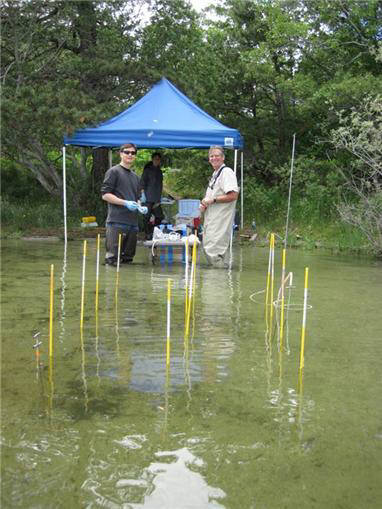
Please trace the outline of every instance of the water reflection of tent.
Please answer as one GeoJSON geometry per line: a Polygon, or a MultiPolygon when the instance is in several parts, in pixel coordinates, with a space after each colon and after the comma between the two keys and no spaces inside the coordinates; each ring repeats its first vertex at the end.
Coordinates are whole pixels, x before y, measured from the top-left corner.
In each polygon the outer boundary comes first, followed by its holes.
{"type": "MultiPolygon", "coordinates": [[[[226,506],[219,503],[219,499],[226,499],[226,494],[222,489],[210,486],[202,474],[196,471],[204,466],[204,462],[193,454],[192,450],[185,447],[181,449],[168,451],[159,451],[154,454],[159,460],[151,463],[143,472],[140,479],[121,479],[116,482],[119,490],[139,487],[142,491],[142,502],[128,504],[133,509],[141,508],[154,509],[161,507],[174,508],[222,508],[226,506]]],[[[132,441],[127,436],[128,447],[132,441]]],[[[124,442],[118,442],[123,446],[124,442]]]]}
{"type": "MultiPolygon", "coordinates": [[[[243,140],[238,130],[225,126],[200,108],[164,77],[159,82],[154,85],[147,94],[123,112],[93,128],[87,128],[76,131],[72,137],[64,137],[64,144],[77,146],[100,147],[118,147],[127,141],[131,141],[141,148],[208,148],[212,145],[220,145],[226,148],[235,149],[235,157],[234,168],[236,172],[237,160],[237,149],[243,149],[243,140]]],[[[65,149],[64,145],[63,152],[64,225],[65,229],[65,243],[67,239],[66,204],[66,170],[65,149]]],[[[243,182],[243,157],[241,157],[241,190],[243,182]]],[[[241,220],[243,225],[243,192],[241,198],[241,220]]]]}

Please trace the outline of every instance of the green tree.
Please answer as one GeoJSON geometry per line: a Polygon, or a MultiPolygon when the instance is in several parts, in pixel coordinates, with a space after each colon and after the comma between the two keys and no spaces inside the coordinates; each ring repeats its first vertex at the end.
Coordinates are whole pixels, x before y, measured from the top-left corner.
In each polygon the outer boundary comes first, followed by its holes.
{"type": "Polygon", "coordinates": [[[198,14],[193,10],[188,2],[184,0],[153,0],[150,7],[150,20],[143,29],[142,33],[139,57],[141,70],[146,76],[146,80],[150,85],[157,81],[164,76],[170,80],[188,94],[192,95],[198,77],[194,70],[197,61],[202,39],[202,31],[200,27],[198,14]]]}
{"type": "Polygon", "coordinates": [[[366,96],[382,92],[381,65],[374,57],[381,37],[382,15],[382,4],[377,0],[355,0],[351,1],[337,0],[331,2],[303,0],[302,4],[305,19],[309,26],[309,37],[301,50],[301,60],[297,77],[298,82],[300,107],[299,112],[304,122],[304,136],[302,147],[316,157],[325,158],[327,146],[317,143],[318,139],[326,138],[326,132],[338,126],[338,116],[334,113],[343,110],[348,110],[357,105],[366,96]]]}
{"type": "Polygon", "coordinates": [[[357,200],[350,200],[345,197],[339,207],[339,211],[342,219],[362,231],[373,251],[382,257],[382,152],[381,143],[382,121],[382,95],[371,98],[367,98],[349,113],[348,111],[339,112],[339,127],[331,132],[331,142],[335,150],[351,155],[348,161],[347,169],[342,171],[351,192],[355,194],[357,200]]]}
{"type": "MultiPolygon", "coordinates": [[[[123,12],[127,2],[115,1],[110,3],[87,1],[68,2],[36,0],[14,0],[2,2],[2,73],[3,93],[2,116],[2,154],[12,161],[16,168],[28,168],[48,193],[54,196],[60,195],[62,188],[60,150],[65,132],[71,134],[75,128],[84,127],[109,117],[121,108],[121,101],[135,96],[139,87],[134,67],[137,52],[134,20],[123,12]]],[[[79,190],[85,188],[89,175],[85,157],[80,160],[68,154],[71,161],[68,170],[68,185],[79,190]]],[[[72,199],[82,195],[78,192],[72,195],[72,199]]]]}

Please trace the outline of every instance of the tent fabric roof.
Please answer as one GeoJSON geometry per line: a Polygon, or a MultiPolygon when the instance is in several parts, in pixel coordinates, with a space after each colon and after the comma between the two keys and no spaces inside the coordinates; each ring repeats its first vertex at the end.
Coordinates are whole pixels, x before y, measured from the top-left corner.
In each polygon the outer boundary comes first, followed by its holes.
{"type": "Polygon", "coordinates": [[[72,137],[64,137],[64,144],[69,145],[99,147],[117,147],[129,141],[134,143],[140,148],[207,148],[213,145],[220,145],[227,148],[243,148],[243,141],[239,131],[224,125],[212,117],[200,108],[181,92],[166,78],[162,78],[139,100],[126,110],[96,127],[77,130],[72,137]]]}

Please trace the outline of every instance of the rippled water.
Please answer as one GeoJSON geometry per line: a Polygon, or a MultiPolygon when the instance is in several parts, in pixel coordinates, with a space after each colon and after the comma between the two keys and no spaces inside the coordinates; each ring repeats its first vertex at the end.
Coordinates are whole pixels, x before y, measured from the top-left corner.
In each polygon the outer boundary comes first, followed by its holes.
{"type": "MultiPolygon", "coordinates": [[[[153,508],[158,509],[249,508],[376,508],[381,506],[382,429],[381,374],[382,334],[382,264],[374,261],[294,251],[287,252],[287,272],[293,272],[293,287],[286,292],[284,351],[279,354],[276,329],[269,342],[266,331],[264,302],[269,250],[250,245],[235,245],[232,271],[212,270],[202,263],[197,267],[195,300],[189,339],[184,336],[184,264],[152,265],[145,248],[141,246],[133,266],[121,266],[117,294],[115,268],[101,266],[99,277],[99,312],[95,314],[96,242],[88,241],[84,299],[84,327],[80,328],[83,242],[70,242],[65,254],[62,242],[2,241],[2,508],[153,508]],[[309,266],[309,300],[305,344],[305,370],[302,388],[297,386],[304,286],[304,267],[309,266]],[[49,280],[51,263],[55,273],[54,309],[54,363],[49,363],[49,280]],[[172,278],[171,315],[171,367],[166,371],[167,279],[172,278]],[[40,332],[42,368],[37,369],[33,334],[40,332]]],[[[280,279],[280,252],[276,252],[276,290],[280,279]]]]}

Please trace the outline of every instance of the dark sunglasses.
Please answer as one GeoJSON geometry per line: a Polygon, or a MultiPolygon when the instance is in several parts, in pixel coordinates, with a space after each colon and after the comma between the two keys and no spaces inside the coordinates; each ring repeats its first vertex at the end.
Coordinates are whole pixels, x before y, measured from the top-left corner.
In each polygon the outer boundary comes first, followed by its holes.
{"type": "Polygon", "coordinates": [[[127,155],[136,155],[136,151],[124,150],[122,152],[127,155]]]}

